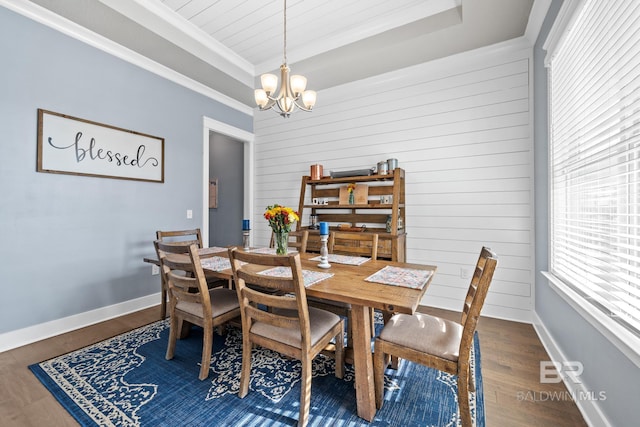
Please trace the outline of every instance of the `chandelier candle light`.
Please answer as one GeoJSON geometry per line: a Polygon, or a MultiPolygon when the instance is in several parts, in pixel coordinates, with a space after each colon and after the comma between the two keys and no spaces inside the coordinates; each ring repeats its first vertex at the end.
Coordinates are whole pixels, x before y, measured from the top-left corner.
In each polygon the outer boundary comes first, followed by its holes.
{"type": "Polygon", "coordinates": [[[316,102],[316,92],[312,90],[306,90],[307,79],[303,76],[299,75],[295,75],[289,76],[290,69],[287,64],[286,47],[286,0],[284,0],[284,56],[283,63],[280,68],[280,78],[281,86],[279,91],[276,96],[272,95],[276,93],[278,82],[278,77],[273,74],[265,74],[261,75],[261,81],[262,89],[256,89],[254,93],[256,102],[261,110],[273,109],[279,114],[284,117],[289,117],[296,107],[304,111],[311,111],[316,102]]]}
{"type": "Polygon", "coordinates": [[[243,245],[243,249],[246,251],[250,249],[250,220],[248,219],[243,219],[242,224],[243,245]]]}
{"type": "Polygon", "coordinates": [[[329,235],[329,227],[327,222],[320,222],[319,232],[321,241],[320,256],[320,262],[317,267],[324,268],[330,268],[331,266],[328,261],[328,252],[327,243],[329,235]]]}

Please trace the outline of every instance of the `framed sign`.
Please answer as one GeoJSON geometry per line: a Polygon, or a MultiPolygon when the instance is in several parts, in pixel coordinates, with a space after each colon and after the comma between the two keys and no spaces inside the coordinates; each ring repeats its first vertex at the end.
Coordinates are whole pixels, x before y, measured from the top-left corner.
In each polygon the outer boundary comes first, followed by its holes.
{"type": "Polygon", "coordinates": [[[156,182],[164,183],[164,138],[157,137],[44,110],[38,108],[38,127],[37,172],[43,172],[156,182]]]}

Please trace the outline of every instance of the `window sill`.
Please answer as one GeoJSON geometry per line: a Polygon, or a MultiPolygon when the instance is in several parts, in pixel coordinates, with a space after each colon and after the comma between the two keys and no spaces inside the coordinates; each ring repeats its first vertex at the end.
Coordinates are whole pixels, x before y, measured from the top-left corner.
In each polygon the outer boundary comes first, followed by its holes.
{"type": "Polygon", "coordinates": [[[561,280],[549,272],[545,271],[541,273],[547,278],[552,289],[557,293],[597,330],[638,367],[640,368],[640,339],[596,308],[592,307],[583,297],[574,291],[561,280]]]}

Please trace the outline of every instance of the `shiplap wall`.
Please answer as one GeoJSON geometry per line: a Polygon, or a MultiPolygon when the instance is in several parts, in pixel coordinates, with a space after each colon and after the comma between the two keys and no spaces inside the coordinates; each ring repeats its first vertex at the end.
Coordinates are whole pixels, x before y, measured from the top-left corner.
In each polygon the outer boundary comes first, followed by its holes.
{"type": "Polygon", "coordinates": [[[277,202],[297,209],[301,175],[309,173],[309,165],[321,163],[327,175],[330,170],[348,170],[372,167],[379,161],[394,157],[406,171],[406,201],[407,261],[438,265],[438,271],[422,303],[459,311],[470,279],[461,278],[461,269],[471,270],[483,245],[489,246],[499,254],[499,266],[483,311],[484,315],[530,322],[532,305],[533,227],[533,139],[531,122],[530,49],[513,43],[456,56],[319,92],[317,106],[313,113],[298,112],[287,120],[271,112],[255,112],[255,199],[254,238],[256,243],[267,244],[270,232],[261,214],[267,205],[277,202]]]}

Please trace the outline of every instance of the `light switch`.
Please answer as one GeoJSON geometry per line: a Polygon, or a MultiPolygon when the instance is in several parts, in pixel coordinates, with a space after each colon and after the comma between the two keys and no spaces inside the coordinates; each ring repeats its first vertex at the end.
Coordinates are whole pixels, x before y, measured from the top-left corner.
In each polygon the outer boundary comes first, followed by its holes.
{"type": "Polygon", "coordinates": [[[187,210],[187,219],[191,219],[193,218],[193,214],[192,210],[187,210]]]}

